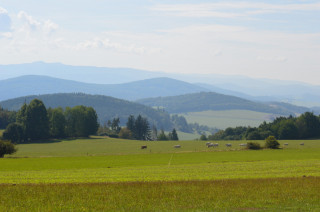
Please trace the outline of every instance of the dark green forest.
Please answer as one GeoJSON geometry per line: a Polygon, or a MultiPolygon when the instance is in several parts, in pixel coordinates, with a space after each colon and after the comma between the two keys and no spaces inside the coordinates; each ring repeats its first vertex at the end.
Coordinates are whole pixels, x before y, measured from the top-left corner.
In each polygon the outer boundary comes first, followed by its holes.
{"type": "Polygon", "coordinates": [[[97,115],[94,109],[91,107],[82,106],[68,107],[64,110],[61,108],[52,109],[52,108],[47,109],[42,101],[34,98],[29,104],[23,104],[16,116],[16,120],[8,125],[3,133],[3,138],[11,141],[15,143],[22,143],[45,139],[72,137],[87,137],[96,133],[99,127],[97,115]]]}
{"type": "Polygon", "coordinates": [[[11,123],[15,122],[16,118],[16,111],[11,111],[4,109],[0,106],[0,129],[4,129],[11,123]]]}

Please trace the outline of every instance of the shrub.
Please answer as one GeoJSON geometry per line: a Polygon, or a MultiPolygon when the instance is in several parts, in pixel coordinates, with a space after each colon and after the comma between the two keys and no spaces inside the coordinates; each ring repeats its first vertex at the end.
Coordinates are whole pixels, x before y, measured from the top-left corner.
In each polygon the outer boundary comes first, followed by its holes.
{"type": "Polygon", "coordinates": [[[256,150],[257,150],[261,149],[261,145],[257,142],[247,142],[247,149],[256,150]]]}
{"type": "Polygon", "coordinates": [[[18,150],[14,147],[16,146],[9,141],[0,141],[0,158],[3,158],[5,154],[12,154],[16,152],[18,150]]]}
{"type": "Polygon", "coordinates": [[[24,139],[24,130],[22,125],[17,123],[12,123],[8,125],[6,129],[3,133],[3,139],[8,140],[9,140],[14,143],[22,143],[24,139]]]}
{"type": "Polygon", "coordinates": [[[274,136],[269,136],[269,137],[265,139],[265,147],[267,148],[274,149],[278,149],[280,145],[280,144],[276,139],[274,136]]]}
{"type": "Polygon", "coordinates": [[[125,139],[133,139],[133,137],[132,133],[128,128],[124,127],[123,129],[122,127],[119,133],[119,137],[125,139]]]}
{"type": "Polygon", "coordinates": [[[205,141],[207,141],[208,140],[205,134],[203,134],[200,136],[200,140],[205,141]]]}

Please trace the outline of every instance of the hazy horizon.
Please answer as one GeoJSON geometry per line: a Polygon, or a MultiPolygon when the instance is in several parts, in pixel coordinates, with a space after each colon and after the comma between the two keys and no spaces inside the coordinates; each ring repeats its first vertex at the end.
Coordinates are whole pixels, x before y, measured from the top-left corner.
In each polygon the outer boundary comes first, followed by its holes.
{"type": "Polygon", "coordinates": [[[35,0],[26,1],[8,0],[3,0],[0,5],[0,64],[21,64],[42,61],[51,63],[55,62],[77,66],[114,67],[121,67],[158,72],[188,74],[212,74],[246,76],[253,78],[274,79],[296,81],[319,85],[320,49],[320,1],[309,0],[255,1],[211,1],[205,0],[197,1],[193,0],[171,1],[128,0],[114,1],[63,1],[59,0],[50,2],[35,0]]]}

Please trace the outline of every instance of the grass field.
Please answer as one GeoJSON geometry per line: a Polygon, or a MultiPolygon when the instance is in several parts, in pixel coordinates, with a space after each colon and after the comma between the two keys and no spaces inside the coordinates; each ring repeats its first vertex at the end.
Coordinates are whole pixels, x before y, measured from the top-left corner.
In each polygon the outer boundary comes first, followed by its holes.
{"type": "Polygon", "coordinates": [[[169,182],[150,182],[146,183],[138,182],[87,184],[50,184],[28,185],[0,185],[0,189],[4,195],[0,195],[0,210],[3,211],[231,211],[254,211],[258,210],[269,211],[319,211],[319,200],[320,178],[307,177],[305,178],[285,178],[248,180],[248,179],[205,181],[169,182]]]}
{"type": "Polygon", "coordinates": [[[0,211],[99,211],[103,210],[114,211],[164,211],[235,210],[240,211],[255,210],[278,211],[282,210],[305,211],[320,211],[320,140],[303,141],[306,145],[300,146],[301,141],[280,141],[290,145],[278,150],[269,150],[249,151],[240,146],[241,141],[232,142],[231,149],[224,145],[229,141],[221,141],[218,148],[212,148],[208,149],[203,141],[168,141],[160,142],[132,141],[98,137],[87,139],[67,140],[18,145],[18,152],[14,155],[0,159],[0,188],[5,195],[0,195],[0,211]],[[173,149],[175,144],[180,144],[182,149],[173,149]],[[141,150],[140,145],[148,145],[147,149],[141,150]]]}
{"type": "Polygon", "coordinates": [[[267,121],[267,122],[272,120],[274,116],[273,114],[258,112],[243,110],[228,110],[224,111],[213,111],[193,112],[178,114],[185,117],[190,124],[196,122],[202,125],[206,125],[211,127],[215,127],[219,129],[224,129],[228,127],[246,126],[250,126],[255,127],[260,125],[263,121],[267,121]]]}

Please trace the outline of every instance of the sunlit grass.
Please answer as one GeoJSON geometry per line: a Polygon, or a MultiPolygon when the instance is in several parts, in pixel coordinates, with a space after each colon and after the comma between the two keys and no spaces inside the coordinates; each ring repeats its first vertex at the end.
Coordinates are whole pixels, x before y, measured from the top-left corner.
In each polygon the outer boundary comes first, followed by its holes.
{"type": "Polygon", "coordinates": [[[80,184],[54,184],[0,185],[0,189],[4,195],[0,195],[0,210],[4,211],[113,211],[189,211],[238,210],[242,211],[255,210],[280,211],[286,210],[293,211],[317,211],[320,207],[319,195],[320,185],[320,178],[310,177],[301,177],[299,178],[246,179],[203,181],[147,182],[104,183],[96,184],[88,183],[80,184]]]}
{"type": "MultiPolygon", "coordinates": [[[[303,211],[315,211],[319,210],[320,188],[320,140],[294,141],[280,141],[282,149],[251,151],[238,145],[246,141],[219,141],[219,148],[207,148],[204,141],[134,141],[96,137],[89,139],[65,140],[40,143],[17,145],[19,150],[16,154],[0,160],[0,189],[4,195],[0,195],[0,211],[179,211],[196,211],[255,210],[280,211],[284,210],[303,211]],[[177,144],[181,144],[181,150],[172,147],[177,144]],[[140,150],[141,145],[147,145],[148,149],[140,150]],[[225,143],[233,143],[231,148],[226,147],[225,143]],[[304,146],[299,145],[304,142],[304,146]]],[[[265,141],[256,141],[262,144],[265,141]]]]}
{"type": "MultiPolygon", "coordinates": [[[[171,153],[180,152],[203,152],[244,150],[245,148],[238,145],[241,143],[246,143],[246,141],[211,141],[215,143],[219,143],[219,147],[215,148],[209,148],[205,145],[206,141],[139,141],[129,140],[98,137],[87,139],[65,140],[54,140],[47,143],[23,144],[17,145],[18,151],[16,154],[8,157],[63,157],[86,156],[118,155],[137,154],[171,153]],[[177,144],[181,145],[181,149],[176,149],[172,147],[177,144]],[[143,150],[139,149],[143,145],[147,145],[149,148],[143,150]],[[226,147],[225,143],[232,143],[232,147],[226,147]]],[[[316,140],[300,141],[279,141],[286,150],[292,150],[297,151],[301,150],[306,151],[315,151],[312,149],[319,148],[320,150],[320,141],[316,140]],[[289,143],[289,146],[283,146],[283,143],[289,143]],[[298,145],[302,142],[306,144],[303,146],[298,145]]],[[[264,141],[257,141],[263,146],[264,141]]]]}
{"type": "Polygon", "coordinates": [[[108,182],[131,181],[152,181],[201,180],[247,178],[263,178],[309,176],[320,176],[320,156],[319,151],[311,152],[283,150],[258,151],[201,152],[191,153],[125,155],[114,155],[89,157],[64,157],[32,158],[9,158],[0,160],[0,182],[5,183],[61,183],[84,182],[108,182]]]}

